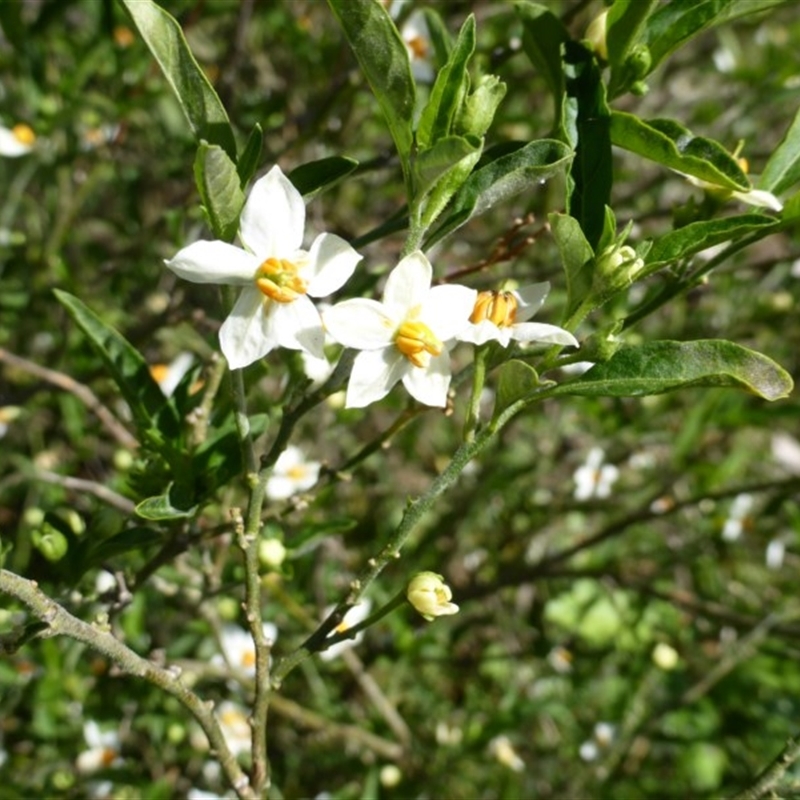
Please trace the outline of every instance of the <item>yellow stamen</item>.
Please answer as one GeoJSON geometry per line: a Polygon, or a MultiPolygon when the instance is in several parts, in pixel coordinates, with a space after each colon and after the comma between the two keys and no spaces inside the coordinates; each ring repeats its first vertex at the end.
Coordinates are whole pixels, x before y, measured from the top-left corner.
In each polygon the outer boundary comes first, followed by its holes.
{"type": "Polygon", "coordinates": [[[241,667],[244,669],[252,668],[255,664],[255,651],[246,651],[242,654],[241,661],[241,667]]]}
{"type": "Polygon", "coordinates": [[[18,142],[24,145],[33,145],[37,137],[31,127],[23,123],[18,123],[12,129],[12,133],[18,142]]]}
{"type": "Polygon", "coordinates": [[[292,479],[296,480],[300,480],[306,477],[307,470],[305,465],[295,465],[287,470],[287,476],[292,479]]]}
{"type": "Polygon", "coordinates": [[[400,327],[395,337],[395,344],[402,354],[416,367],[427,367],[431,356],[437,356],[442,353],[444,345],[433,333],[428,326],[421,322],[415,321],[406,321],[400,327]]]}
{"type": "Polygon", "coordinates": [[[485,291],[479,293],[472,313],[470,317],[470,322],[477,324],[487,319],[499,328],[510,327],[515,323],[518,304],[516,297],[510,292],[485,291]]]}
{"type": "Polygon", "coordinates": [[[307,281],[298,275],[298,266],[292,262],[282,259],[269,258],[262,263],[256,272],[255,281],[257,288],[268,298],[281,303],[288,303],[294,301],[301,295],[306,294],[308,286],[307,281]]]}
{"type": "Polygon", "coordinates": [[[428,44],[424,37],[417,35],[406,40],[407,45],[412,54],[413,58],[423,60],[428,56],[428,44]]]}
{"type": "Polygon", "coordinates": [[[156,364],[149,367],[150,374],[157,383],[163,382],[166,378],[169,372],[169,366],[166,364],[156,364]]]}

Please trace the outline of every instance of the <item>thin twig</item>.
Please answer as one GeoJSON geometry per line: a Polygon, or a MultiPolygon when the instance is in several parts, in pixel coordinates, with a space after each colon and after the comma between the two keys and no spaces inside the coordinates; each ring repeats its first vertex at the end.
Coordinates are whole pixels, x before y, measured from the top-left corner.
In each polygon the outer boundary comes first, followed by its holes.
{"type": "Polygon", "coordinates": [[[734,796],[731,800],[758,800],[774,789],[779,783],[787,771],[800,757],[800,739],[796,736],[788,739],[784,748],[768,767],[764,770],[754,783],[734,796]]]}
{"type": "Polygon", "coordinates": [[[47,483],[58,485],[70,490],[91,494],[126,514],[134,513],[135,503],[105,486],[96,482],[84,479],[61,475],[48,470],[36,469],[29,474],[35,480],[47,483]]]}

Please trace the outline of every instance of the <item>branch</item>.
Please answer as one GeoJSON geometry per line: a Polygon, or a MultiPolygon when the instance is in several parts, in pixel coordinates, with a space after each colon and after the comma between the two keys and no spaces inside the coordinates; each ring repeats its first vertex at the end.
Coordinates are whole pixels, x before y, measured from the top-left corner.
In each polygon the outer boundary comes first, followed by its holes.
{"type": "Polygon", "coordinates": [[[785,747],[767,768],[761,774],[754,783],[734,796],[731,800],[758,800],[776,787],[787,771],[800,757],[800,738],[792,737],[787,740],[785,747]]]}

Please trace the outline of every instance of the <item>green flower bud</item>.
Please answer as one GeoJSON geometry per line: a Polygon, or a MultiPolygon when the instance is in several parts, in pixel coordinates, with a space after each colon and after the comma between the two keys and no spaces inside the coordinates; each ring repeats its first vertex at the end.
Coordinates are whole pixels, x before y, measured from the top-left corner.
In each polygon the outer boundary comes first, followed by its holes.
{"type": "Polygon", "coordinates": [[[606,248],[596,258],[593,286],[594,293],[604,299],[630,286],[638,273],[643,269],[644,265],[643,259],[637,257],[635,250],[631,246],[614,244],[606,248]]]}
{"type": "Polygon", "coordinates": [[[650,71],[652,64],[652,57],[649,48],[643,44],[637,44],[631,50],[625,61],[625,66],[632,76],[638,81],[644,78],[650,71]]]}
{"type": "Polygon", "coordinates": [[[485,75],[480,77],[474,91],[466,97],[460,108],[456,124],[456,130],[459,134],[466,135],[471,134],[477,137],[482,137],[490,127],[497,109],[506,92],[506,85],[495,75],[485,75]]]}
{"type": "Polygon", "coordinates": [[[32,537],[34,545],[46,559],[52,562],[56,562],[60,560],[65,556],[68,549],[68,542],[65,536],[61,532],[49,525],[45,524],[40,530],[34,531],[32,537]]]}

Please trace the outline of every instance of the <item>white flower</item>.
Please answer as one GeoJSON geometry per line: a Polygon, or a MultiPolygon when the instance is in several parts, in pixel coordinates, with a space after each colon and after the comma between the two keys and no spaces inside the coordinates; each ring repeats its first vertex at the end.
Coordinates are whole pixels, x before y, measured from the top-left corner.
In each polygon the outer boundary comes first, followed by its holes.
{"type": "Polygon", "coordinates": [[[753,503],[753,496],[747,493],[741,493],[735,497],[731,505],[728,517],[724,523],[722,533],[722,538],[727,541],[735,541],[740,538],[748,523],[749,513],[753,503]]]}
{"type": "Polygon", "coordinates": [[[428,621],[432,621],[435,617],[456,614],[459,610],[459,606],[451,602],[452,592],[441,575],[428,571],[424,571],[414,576],[409,583],[406,592],[407,599],[416,610],[428,621]]]}
{"type": "Polygon", "coordinates": [[[306,491],[316,484],[321,467],[320,462],[307,461],[301,449],[295,446],[290,445],[281,453],[274,466],[273,471],[266,484],[266,495],[273,500],[284,500],[300,492],[306,491]]]}
{"type": "Polygon", "coordinates": [[[433,48],[430,33],[424,13],[421,9],[415,9],[401,26],[400,33],[408,53],[413,77],[421,83],[433,83],[436,76],[433,63],[432,52],[433,48]]]}
{"type": "MultiPolygon", "coordinates": [[[[766,208],[776,212],[782,211],[783,206],[779,199],[772,193],[764,190],[752,189],[745,191],[731,190],[684,173],[678,172],[693,185],[706,191],[725,197],[733,197],[749,205],[766,208]]],[[[746,167],[746,160],[742,165],[746,167]]]]}
{"type": "Polygon", "coordinates": [[[364,351],[356,357],[347,389],[346,408],[363,407],[386,396],[399,380],[416,400],[430,406],[445,406],[451,375],[449,357],[446,342],[459,334],[472,310],[476,295],[475,290],[456,285],[431,286],[432,267],[422,252],[418,251],[402,259],[387,279],[382,302],[360,298],[345,301],[334,306],[324,314],[326,329],[341,344],[364,351]]]}
{"type": "Polygon", "coordinates": [[[243,287],[238,299],[219,332],[221,349],[231,368],[244,368],[279,346],[309,352],[318,357],[323,356],[324,334],[319,314],[309,297],[324,297],[339,289],[351,276],[361,256],[344,240],[332,234],[319,234],[308,251],[301,250],[305,219],[304,198],[276,166],[255,183],[244,206],[240,221],[240,238],[245,249],[220,241],[198,241],[183,249],[165,265],[180,277],[198,283],[220,283],[243,287]]]}
{"type": "Polygon", "coordinates": [[[177,387],[185,375],[191,368],[194,362],[194,358],[191,353],[185,351],[180,353],[168,364],[155,364],[150,367],[150,374],[159,386],[163,394],[167,397],[171,397],[177,387]]]}
{"type": "MultiPolygon", "coordinates": [[[[238,626],[233,624],[224,624],[220,636],[220,644],[224,655],[224,659],[218,655],[212,658],[212,663],[219,665],[226,663],[247,675],[255,675],[256,655],[255,646],[251,634],[238,626]]],[[[264,635],[270,643],[274,643],[278,636],[277,627],[272,623],[264,621],[263,626],[264,635]]]]}
{"type": "Polygon", "coordinates": [[[200,789],[192,786],[188,791],[186,796],[186,800],[224,800],[224,796],[217,793],[200,789]]]}
{"type": "Polygon", "coordinates": [[[83,730],[84,737],[89,748],[78,755],[75,765],[80,773],[90,773],[116,765],[120,762],[119,754],[120,748],[120,741],[117,731],[101,731],[97,723],[91,719],[84,723],[83,730]]]}
{"type": "Polygon", "coordinates": [[[525,768],[525,763],[517,753],[508,737],[503,734],[492,739],[489,744],[490,753],[496,758],[499,763],[516,772],[522,772],[525,768]]]}
{"type": "Polygon", "coordinates": [[[782,567],[784,560],[786,547],[784,541],[777,538],[771,540],[768,544],[765,553],[765,563],[768,569],[778,570],[782,567]]]}
{"type": "MultiPolygon", "coordinates": [[[[342,633],[364,621],[369,615],[372,605],[370,599],[362,599],[359,603],[348,610],[339,624],[328,636],[334,636],[342,633]]],[[[337,642],[320,652],[320,657],[325,661],[330,661],[338,657],[343,652],[350,649],[359,643],[363,638],[364,632],[360,631],[355,637],[337,642]]],[[[326,610],[326,617],[332,612],[333,606],[326,610]]]]}
{"type": "Polygon", "coordinates": [[[229,700],[220,704],[218,711],[219,723],[229,748],[234,756],[250,751],[251,743],[251,730],[247,715],[244,709],[229,700]]]}
{"type": "Polygon", "coordinates": [[[583,465],[578,468],[573,477],[575,482],[574,499],[581,501],[595,498],[608,498],[611,493],[611,488],[620,475],[617,467],[611,464],[603,464],[605,455],[602,449],[594,446],[589,452],[583,465]]]}
{"type": "Polygon", "coordinates": [[[528,286],[516,291],[484,291],[479,293],[475,304],[469,319],[470,324],[457,336],[460,340],[479,345],[494,340],[506,348],[512,339],[521,342],[540,342],[554,344],[578,346],[578,342],[572,334],[562,328],[547,324],[527,322],[542,306],[551,285],[545,282],[528,286]]]}
{"type": "Polygon", "coordinates": [[[29,153],[33,148],[36,138],[35,134],[29,126],[24,124],[17,124],[10,129],[0,125],[0,156],[11,157],[18,157],[29,153]]]}

